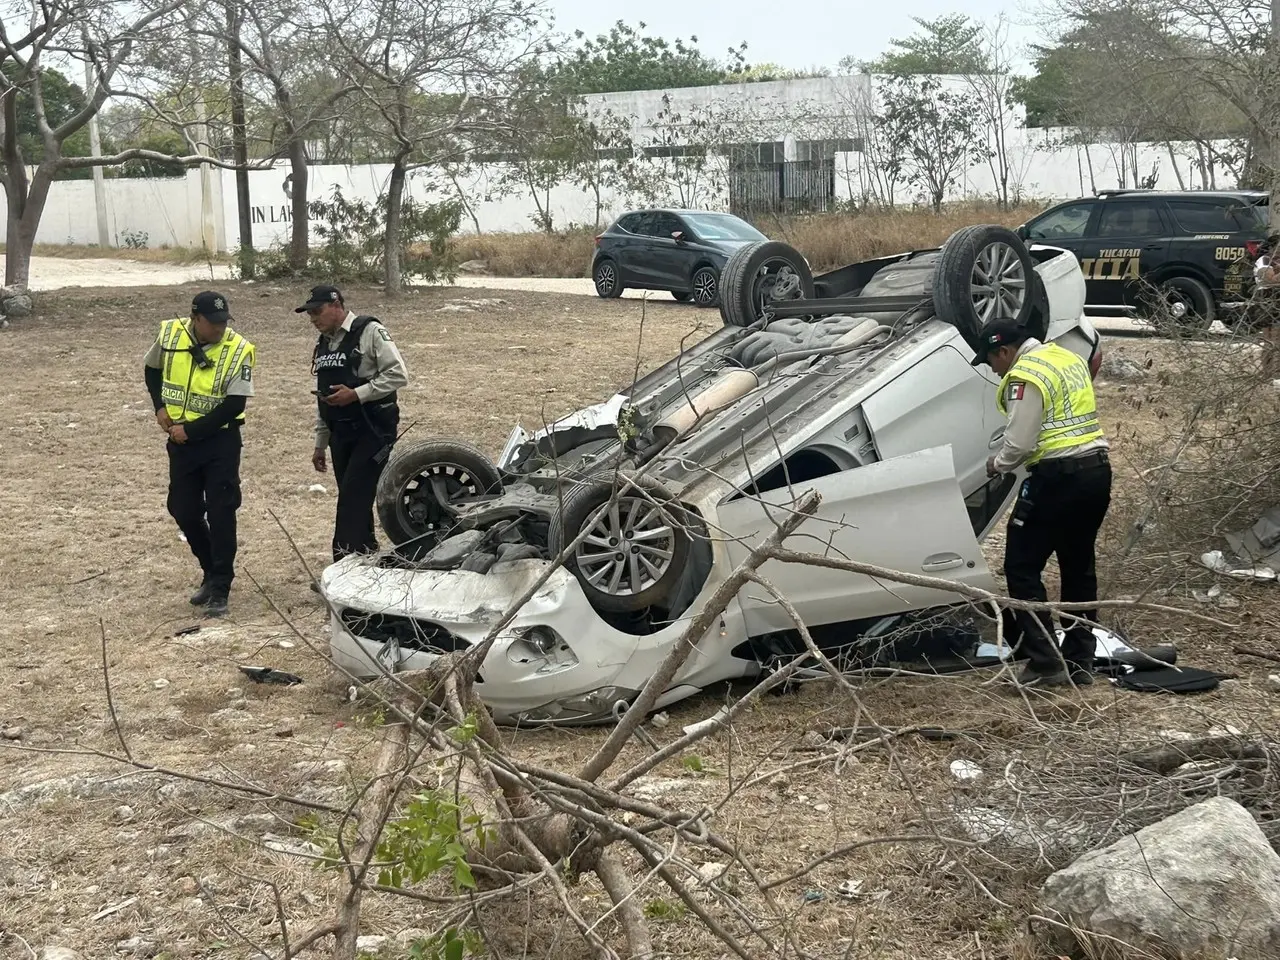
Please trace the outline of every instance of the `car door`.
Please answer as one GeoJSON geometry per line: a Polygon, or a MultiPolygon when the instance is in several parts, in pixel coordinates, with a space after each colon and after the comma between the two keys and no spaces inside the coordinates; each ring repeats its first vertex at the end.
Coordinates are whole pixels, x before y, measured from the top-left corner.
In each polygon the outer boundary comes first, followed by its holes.
{"type": "Polygon", "coordinates": [[[620,282],[625,286],[629,280],[634,283],[638,276],[635,270],[635,265],[640,256],[642,241],[638,234],[645,216],[642,212],[627,213],[619,218],[614,228],[606,233],[607,246],[602,249],[615,259],[620,282]]]}
{"type": "Polygon", "coordinates": [[[1111,307],[1136,306],[1143,287],[1141,280],[1150,270],[1163,264],[1167,258],[1170,226],[1165,223],[1160,204],[1145,200],[1110,200],[1100,205],[1080,254],[1081,268],[1089,285],[1088,305],[1111,307]]]}
{"type": "Polygon", "coordinates": [[[1239,300],[1243,295],[1245,270],[1251,269],[1250,242],[1256,244],[1266,237],[1266,224],[1257,218],[1256,208],[1230,197],[1187,197],[1170,199],[1166,205],[1175,228],[1171,236],[1167,263],[1171,271],[1188,272],[1205,276],[1215,296],[1229,300],[1239,300]]]}
{"type": "Polygon", "coordinates": [[[625,284],[644,288],[650,286],[654,280],[653,257],[653,246],[658,228],[656,211],[643,211],[635,214],[629,228],[632,236],[628,243],[626,261],[621,266],[625,284]]]}
{"type": "MultiPolygon", "coordinates": [[[[995,584],[969,522],[955,474],[952,451],[946,446],[938,446],[797,484],[795,495],[812,488],[823,498],[815,512],[783,544],[790,549],[850,559],[887,569],[932,577],[994,592],[995,584]]],[[[860,573],[769,559],[758,570],[788,598],[808,627],[955,603],[963,598],[950,590],[908,585],[860,573]]],[[[727,570],[737,566],[775,527],[773,517],[793,499],[784,487],[753,498],[744,498],[719,506],[717,521],[728,553],[727,570]]],[[[750,584],[738,593],[739,604],[749,635],[794,629],[794,624],[772,596],[750,584]]]]}
{"type": "Polygon", "coordinates": [[[673,214],[665,212],[657,212],[652,221],[654,234],[649,243],[650,258],[649,267],[654,285],[663,289],[687,290],[690,271],[686,265],[690,255],[687,245],[679,243],[672,235],[678,232],[690,232],[681,220],[673,214]]]}
{"type": "Polygon", "coordinates": [[[955,475],[965,496],[986,484],[986,461],[1003,435],[1003,423],[995,406],[996,383],[987,378],[988,368],[975,369],[971,363],[973,355],[957,332],[952,342],[930,353],[863,401],[862,410],[882,461],[945,443],[950,445],[953,454],[955,475]],[[994,416],[998,424],[998,432],[992,422],[994,416]]]}

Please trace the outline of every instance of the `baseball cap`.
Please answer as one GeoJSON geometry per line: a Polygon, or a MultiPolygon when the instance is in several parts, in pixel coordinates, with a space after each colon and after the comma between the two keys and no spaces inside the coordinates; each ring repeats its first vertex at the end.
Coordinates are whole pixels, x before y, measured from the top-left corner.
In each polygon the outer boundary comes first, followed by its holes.
{"type": "Polygon", "coordinates": [[[193,297],[192,304],[192,312],[200,314],[209,322],[217,324],[227,323],[230,319],[229,304],[227,298],[219,293],[212,291],[203,291],[193,297]]]}
{"type": "Polygon", "coordinates": [[[1028,333],[1013,318],[996,318],[983,325],[979,334],[980,343],[971,365],[977,367],[986,363],[989,352],[1012,343],[1019,343],[1027,339],[1028,333]]]}
{"type": "Polygon", "coordinates": [[[342,296],[338,288],[330,285],[318,285],[311,288],[308,301],[299,307],[295,308],[295,312],[300,313],[319,308],[327,304],[341,302],[342,296]]]}

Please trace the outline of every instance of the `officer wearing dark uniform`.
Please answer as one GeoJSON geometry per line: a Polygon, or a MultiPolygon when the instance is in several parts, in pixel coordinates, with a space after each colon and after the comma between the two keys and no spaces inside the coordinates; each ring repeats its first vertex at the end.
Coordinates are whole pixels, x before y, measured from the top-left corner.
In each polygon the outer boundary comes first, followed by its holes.
{"type": "Polygon", "coordinates": [[[168,508],[203,571],[202,585],[190,599],[193,605],[204,606],[209,616],[226,615],[237,547],[236,513],[241,503],[239,469],[246,402],[253,394],[254,345],[229,327],[229,301],[222,295],[208,290],[193,297],[190,317],[166,320],[144,359],[144,378],[160,427],[168,436],[169,475],[168,508]]]}
{"type": "MultiPolygon", "coordinates": [[[[1061,599],[1063,603],[1097,602],[1096,539],[1110,504],[1112,474],[1088,366],[1076,354],[1055,344],[1039,342],[1011,320],[997,319],[984,326],[974,367],[987,363],[1001,378],[996,405],[1008,421],[1002,445],[986,466],[991,476],[1028,468],[1008,524],[1004,569],[1011,598],[1043,602],[1048,598],[1041,576],[1051,554],[1057,555],[1061,579],[1061,599]]],[[[1064,616],[1064,641],[1058,650],[1053,618],[1048,612],[1005,611],[1006,638],[1026,664],[1018,682],[1043,686],[1092,683],[1095,641],[1089,626],[1064,616]]],[[[1097,622],[1097,611],[1072,610],[1070,615],[1097,622]]]]}
{"type": "Polygon", "coordinates": [[[308,301],[295,311],[307,313],[320,334],[313,355],[312,370],[315,376],[318,413],[313,464],[317,471],[324,472],[326,447],[332,454],[338,497],[332,551],[335,562],[350,553],[375,552],[378,548],[374,526],[373,507],[377,484],[396,438],[399,419],[397,392],[409,383],[406,365],[387,329],[373,316],[357,315],[347,309],[340,291],[331,285],[313,286],[308,301]]]}

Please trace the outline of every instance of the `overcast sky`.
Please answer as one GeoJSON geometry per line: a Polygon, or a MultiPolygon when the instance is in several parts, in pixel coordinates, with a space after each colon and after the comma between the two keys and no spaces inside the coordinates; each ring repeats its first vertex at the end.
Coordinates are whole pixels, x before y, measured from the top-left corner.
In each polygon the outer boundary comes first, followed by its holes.
{"type": "Polygon", "coordinates": [[[834,66],[846,54],[866,61],[887,49],[891,38],[908,36],[917,30],[912,15],[930,19],[952,13],[964,13],[977,20],[988,21],[1004,11],[1013,22],[1011,38],[1019,48],[1040,38],[1038,29],[1033,26],[1034,6],[1027,0],[913,0],[907,3],[866,0],[838,4],[827,0],[710,0],[648,0],[641,15],[640,5],[621,7],[595,0],[549,0],[558,30],[568,34],[579,28],[591,36],[606,32],[620,18],[633,26],[644,20],[647,34],[668,38],[697,36],[699,48],[709,56],[722,57],[728,47],[747,41],[749,63],[773,62],[791,68],[834,66]]]}

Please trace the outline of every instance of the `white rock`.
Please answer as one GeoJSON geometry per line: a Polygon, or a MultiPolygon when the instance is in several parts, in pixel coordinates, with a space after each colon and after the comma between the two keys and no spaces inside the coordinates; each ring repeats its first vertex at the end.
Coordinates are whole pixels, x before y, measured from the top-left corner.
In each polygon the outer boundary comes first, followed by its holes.
{"type": "Polygon", "coordinates": [[[135,815],[134,811],[129,805],[119,805],[113,812],[113,818],[118,822],[122,823],[131,821],[135,815]]]}
{"type": "Polygon", "coordinates": [[[1273,673],[1268,676],[1267,683],[1269,688],[1274,692],[1280,692],[1280,673],[1273,673]]]}
{"type": "Polygon", "coordinates": [[[20,726],[14,726],[1,729],[0,734],[4,739],[14,741],[22,739],[25,733],[24,729],[20,726]]]}
{"type": "Polygon", "coordinates": [[[951,772],[956,779],[963,781],[969,781],[974,780],[982,775],[982,769],[976,764],[967,760],[960,759],[952,761],[950,765],[951,772]]]}
{"type": "Polygon", "coordinates": [[[713,882],[724,874],[728,868],[726,864],[711,861],[700,865],[697,869],[697,871],[703,882],[708,883],[713,882]]]}
{"type": "MultiPolygon", "coordinates": [[[[1187,955],[1259,957],[1280,955],[1280,859],[1249,812],[1230,798],[1216,797],[1193,806],[1102,849],[1089,852],[1068,867],[1048,877],[1042,889],[1043,906],[1048,915],[1086,931],[1116,938],[1135,947],[1135,952],[1172,944],[1187,955]]],[[[1052,938],[1063,944],[1060,932],[1052,938]]]]}
{"type": "Polygon", "coordinates": [[[309,486],[307,491],[313,494],[322,495],[327,493],[326,487],[322,484],[317,483],[309,486]]]}
{"type": "Polygon", "coordinates": [[[39,955],[39,960],[81,960],[81,955],[69,948],[57,946],[46,946],[41,951],[39,955]]]}
{"type": "Polygon", "coordinates": [[[164,678],[158,678],[152,682],[153,689],[160,690],[170,686],[170,681],[164,678]]]}
{"type": "Polygon", "coordinates": [[[824,814],[830,812],[831,806],[826,803],[818,803],[814,805],[814,809],[816,812],[824,814]]]}
{"type": "Polygon", "coordinates": [[[381,949],[384,944],[388,941],[389,937],[380,935],[367,935],[358,937],[356,942],[357,952],[375,952],[381,949]]]}
{"type": "Polygon", "coordinates": [[[664,712],[659,712],[650,718],[650,724],[656,728],[661,729],[666,727],[670,724],[670,719],[668,714],[664,712]]]}

